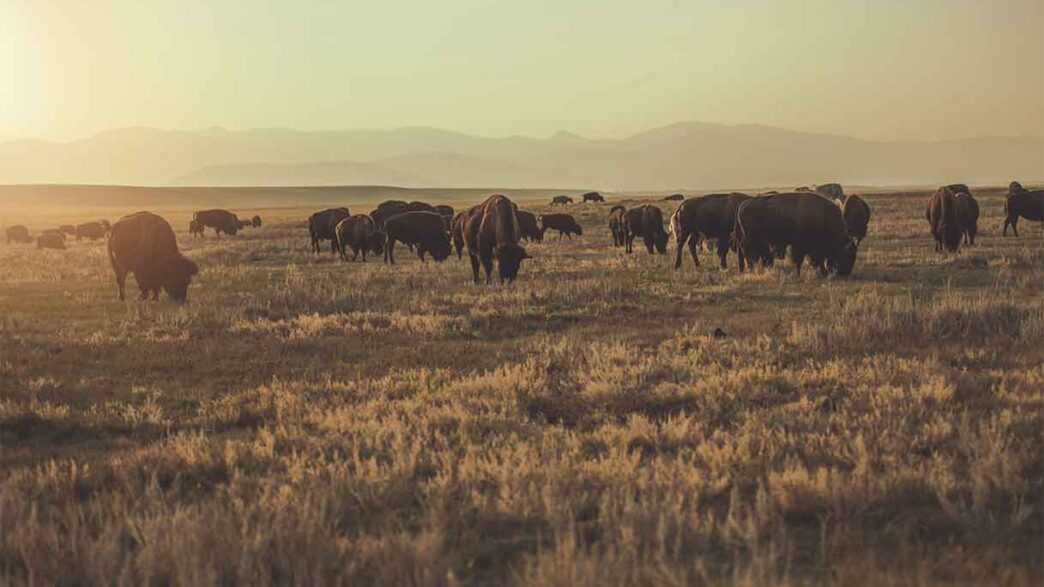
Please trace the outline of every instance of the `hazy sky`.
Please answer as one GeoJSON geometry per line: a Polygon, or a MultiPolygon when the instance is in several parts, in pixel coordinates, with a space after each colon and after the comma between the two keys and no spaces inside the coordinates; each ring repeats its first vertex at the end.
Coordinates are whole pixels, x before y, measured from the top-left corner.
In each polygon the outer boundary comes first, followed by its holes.
{"type": "Polygon", "coordinates": [[[435,0],[412,1],[390,0],[0,0],[0,138],[32,137],[71,139],[122,126],[341,129],[426,125],[485,135],[548,135],[561,129],[593,136],[619,136],[683,120],[761,124],[882,139],[935,139],[987,134],[1044,134],[1044,0],[435,0]]]}

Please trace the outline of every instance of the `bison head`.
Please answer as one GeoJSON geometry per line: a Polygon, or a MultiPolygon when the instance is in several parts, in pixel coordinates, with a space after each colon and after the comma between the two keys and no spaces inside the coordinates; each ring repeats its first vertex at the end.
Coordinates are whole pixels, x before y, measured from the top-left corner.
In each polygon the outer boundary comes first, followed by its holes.
{"type": "Polygon", "coordinates": [[[512,282],[517,277],[521,264],[521,260],[533,258],[521,246],[514,244],[505,244],[494,247],[494,255],[498,262],[498,270],[499,276],[502,281],[512,282]]]}
{"type": "Polygon", "coordinates": [[[577,223],[574,223],[573,229],[577,235],[582,235],[583,233],[582,227],[577,223]]]}
{"type": "Polygon", "coordinates": [[[196,263],[180,255],[173,255],[163,260],[160,267],[161,283],[164,290],[174,301],[183,302],[187,299],[187,290],[193,276],[197,274],[199,269],[196,263]]]}
{"type": "Polygon", "coordinates": [[[656,237],[654,243],[656,250],[659,254],[666,254],[666,249],[669,237],[669,236],[665,231],[661,231],[656,237]]]}
{"type": "Polygon", "coordinates": [[[838,275],[845,276],[850,275],[854,268],[856,262],[857,250],[858,245],[854,238],[848,238],[842,248],[837,258],[832,260],[832,267],[838,275]]]}
{"type": "Polygon", "coordinates": [[[262,226],[262,220],[260,216],[258,215],[254,215],[256,216],[253,216],[250,222],[253,227],[257,228],[262,226]]]}

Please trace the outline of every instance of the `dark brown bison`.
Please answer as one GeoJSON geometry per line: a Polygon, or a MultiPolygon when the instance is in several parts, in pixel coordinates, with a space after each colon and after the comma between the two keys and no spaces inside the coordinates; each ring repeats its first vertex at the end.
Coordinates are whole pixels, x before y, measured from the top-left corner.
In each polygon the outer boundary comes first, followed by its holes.
{"type": "Polygon", "coordinates": [[[84,238],[91,240],[95,240],[105,238],[108,233],[110,226],[108,222],[104,220],[83,223],[76,226],[75,233],[77,240],[81,240],[84,238]]]}
{"type": "MultiPolygon", "coordinates": [[[[726,268],[731,235],[735,226],[737,210],[741,203],[752,197],[742,193],[720,193],[689,198],[681,204],[672,220],[673,228],[677,244],[676,248],[675,269],[681,268],[683,247],[687,244],[694,263],[698,267],[697,246],[701,237],[717,240],[717,251],[722,269],[726,268]]],[[[742,259],[739,267],[743,269],[742,259]]]]}
{"type": "Polygon", "coordinates": [[[664,201],[683,201],[686,197],[682,194],[672,194],[661,199],[664,201]]]}
{"type": "Polygon", "coordinates": [[[935,242],[935,251],[941,251],[945,249],[952,252],[957,251],[961,241],[962,231],[958,214],[956,198],[951,190],[947,186],[942,186],[931,196],[926,207],[926,218],[930,226],[931,232],[935,242]]]}
{"type": "Polygon", "coordinates": [[[489,197],[482,203],[470,209],[464,223],[464,236],[470,259],[475,283],[479,281],[479,264],[485,269],[487,285],[492,282],[493,260],[497,261],[498,274],[501,281],[513,282],[517,277],[522,261],[531,258],[519,242],[521,231],[516,214],[517,207],[511,200],[501,194],[489,197]]]}
{"type": "MultiPolygon", "coordinates": [[[[193,220],[199,224],[203,229],[208,228],[213,228],[218,239],[222,233],[232,236],[236,235],[244,225],[235,214],[227,210],[219,209],[206,210],[198,211],[193,214],[193,220]]],[[[202,237],[202,230],[200,234],[202,237]]]]}
{"type": "Polygon", "coordinates": [[[1007,195],[1012,195],[1017,193],[1021,193],[1027,191],[1020,182],[1016,181],[1012,181],[1009,185],[1009,194],[1007,195]]]}
{"type": "Polygon", "coordinates": [[[830,269],[841,275],[849,275],[854,268],[858,246],[855,240],[847,234],[841,208],[829,199],[814,192],[790,192],[750,198],[741,204],[737,213],[735,236],[740,251],[751,266],[757,261],[770,264],[778,252],[790,247],[791,258],[799,274],[805,256],[825,275],[830,269]]]}
{"type": "Polygon", "coordinates": [[[54,231],[46,231],[38,236],[36,240],[37,249],[66,249],[64,236],[60,232],[54,231]]]}
{"type": "Polygon", "coordinates": [[[310,216],[308,224],[311,246],[314,253],[319,254],[321,250],[321,243],[326,240],[331,241],[331,252],[335,254],[338,250],[336,227],[339,222],[350,216],[349,208],[345,207],[327,209],[315,213],[310,216]]]}
{"type": "Polygon", "coordinates": [[[559,195],[554,197],[553,197],[550,203],[551,206],[560,205],[571,204],[575,201],[571,197],[564,195],[559,195]]]}
{"type": "Polygon", "coordinates": [[[856,243],[860,243],[866,236],[871,215],[871,211],[869,206],[863,199],[856,195],[850,195],[845,198],[842,208],[842,212],[847,230],[849,235],[856,239],[856,243]]]}
{"type": "Polygon", "coordinates": [[[33,242],[33,240],[27,227],[20,225],[15,225],[7,228],[5,231],[6,240],[7,244],[15,243],[26,244],[33,242]]]}
{"type": "Polygon", "coordinates": [[[378,230],[383,232],[385,224],[389,218],[408,212],[416,212],[420,211],[440,214],[438,210],[433,206],[424,202],[415,201],[411,202],[406,202],[395,200],[389,200],[381,204],[373,211],[369,214],[376,224],[378,230]]]}
{"type": "Polygon", "coordinates": [[[462,256],[462,251],[465,245],[464,236],[464,225],[469,213],[468,211],[463,211],[455,215],[451,223],[451,239],[459,260],[462,256]]]}
{"type": "Polygon", "coordinates": [[[608,219],[608,223],[611,234],[613,238],[613,247],[625,246],[626,234],[624,227],[624,219],[626,208],[621,205],[614,205],[611,210],[608,219]]]}
{"type": "Polygon", "coordinates": [[[58,228],[62,233],[68,236],[76,236],[76,227],[73,225],[62,225],[58,228]]]}
{"type": "Polygon", "coordinates": [[[583,235],[582,227],[577,223],[573,216],[566,214],[548,214],[541,216],[542,231],[553,230],[558,231],[559,238],[566,236],[571,240],[571,234],[583,235]]]}
{"type": "Polygon", "coordinates": [[[955,194],[957,209],[957,217],[964,240],[964,244],[969,245],[974,245],[974,241],[977,233],[977,223],[980,212],[979,206],[975,198],[967,192],[960,192],[955,194]]]}
{"type": "Polygon", "coordinates": [[[605,202],[605,198],[601,194],[597,192],[589,192],[582,195],[582,202],[605,202]]]}
{"type": "Polygon", "coordinates": [[[537,217],[534,213],[517,209],[516,214],[520,228],[520,239],[524,239],[535,242],[542,242],[544,230],[539,227],[537,217]]]}
{"type": "Polygon", "coordinates": [[[123,301],[125,294],[125,278],[128,273],[134,274],[139,286],[141,300],[148,299],[150,293],[153,300],[158,299],[160,287],[175,301],[184,301],[192,277],[198,273],[198,266],[179,252],[174,232],[168,222],[157,215],[147,212],[140,212],[121,218],[111,228],[108,244],[108,253],[115,275],[119,299],[123,301]]]}
{"type": "Polygon", "coordinates": [[[1006,236],[1007,230],[1010,225],[1016,237],[1019,236],[1017,230],[1017,224],[1020,217],[1033,221],[1044,221],[1044,190],[1028,190],[1022,189],[1022,191],[1013,193],[1008,196],[1004,204],[1005,220],[1002,234],[1006,236]]]}
{"type": "Polygon", "coordinates": [[[394,248],[396,241],[415,246],[419,257],[423,262],[428,252],[438,262],[445,260],[451,253],[449,238],[447,234],[442,216],[436,212],[422,211],[411,211],[395,215],[385,221],[384,230],[386,237],[384,252],[384,259],[386,263],[394,264],[394,248]]]}
{"type": "Polygon", "coordinates": [[[367,251],[377,254],[381,254],[383,250],[383,239],[376,229],[376,225],[368,215],[360,214],[341,220],[335,228],[336,238],[341,259],[347,260],[347,248],[351,248],[353,253],[351,261],[355,261],[361,251],[363,262],[366,261],[367,251]]]}
{"type": "Polygon", "coordinates": [[[658,207],[646,204],[626,211],[624,215],[625,244],[626,252],[631,253],[633,249],[633,242],[636,237],[642,237],[647,250],[651,254],[655,251],[665,255],[668,236],[663,227],[662,212],[658,207]]]}
{"type": "Polygon", "coordinates": [[[836,201],[842,201],[845,199],[845,195],[841,185],[837,183],[828,183],[826,184],[815,186],[815,191],[821,195],[836,201]]]}

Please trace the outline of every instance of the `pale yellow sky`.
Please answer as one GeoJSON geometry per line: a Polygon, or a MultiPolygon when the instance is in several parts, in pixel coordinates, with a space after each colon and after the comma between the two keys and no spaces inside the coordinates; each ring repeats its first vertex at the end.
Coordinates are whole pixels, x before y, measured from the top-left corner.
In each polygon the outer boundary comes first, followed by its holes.
{"type": "Polygon", "coordinates": [[[616,137],[683,120],[761,124],[879,139],[942,139],[978,135],[1044,134],[1044,0],[650,0],[622,2],[607,0],[272,1],[256,0],[0,0],[0,139],[35,137],[66,140],[84,137],[101,130],[136,125],[186,129],[278,127],[325,130],[426,125],[482,135],[548,135],[562,129],[590,136],[616,137]]]}

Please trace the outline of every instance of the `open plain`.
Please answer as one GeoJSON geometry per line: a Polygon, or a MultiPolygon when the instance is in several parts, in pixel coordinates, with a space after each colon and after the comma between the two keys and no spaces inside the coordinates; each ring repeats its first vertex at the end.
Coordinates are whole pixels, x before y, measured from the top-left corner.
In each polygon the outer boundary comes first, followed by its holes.
{"type": "MultiPolygon", "coordinates": [[[[186,303],[117,301],[104,241],[70,241],[64,252],[0,243],[0,582],[11,584],[676,585],[936,585],[1040,585],[1044,571],[1044,367],[1044,240],[1040,224],[1020,223],[1020,238],[1001,238],[1003,189],[975,189],[982,209],[978,242],[954,255],[936,254],[923,213],[929,190],[860,192],[874,213],[852,277],[826,278],[785,265],[740,274],[732,254],[724,272],[711,252],[673,271],[673,240],[665,256],[614,249],[605,220],[612,204],[633,199],[554,207],[578,217],[584,236],[529,243],[519,279],[513,285],[472,285],[467,259],[422,263],[400,248],[395,267],[310,253],[305,219],[321,206],[279,207],[271,190],[264,208],[229,206],[241,216],[262,215],[266,223],[233,237],[193,239],[187,231],[191,210],[172,206],[152,210],[172,221],[182,250],[201,266],[186,303]]],[[[6,211],[3,221],[41,229],[98,216],[67,202],[22,219],[6,211]]],[[[548,213],[546,197],[516,196],[522,209],[548,213]]],[[[328,202],[368,212],[375,201],[328,202]]],[[[480,200],[428,199],[460,207],[480,200]]],[[[658,201],[667,217],[677,204],[658,201]]]]}

